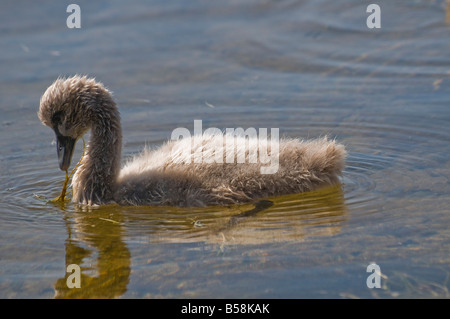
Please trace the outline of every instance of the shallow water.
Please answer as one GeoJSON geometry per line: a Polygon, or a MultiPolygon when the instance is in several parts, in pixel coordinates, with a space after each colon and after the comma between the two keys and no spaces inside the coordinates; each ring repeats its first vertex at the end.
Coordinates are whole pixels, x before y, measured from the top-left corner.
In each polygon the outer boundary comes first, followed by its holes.
{"type": "MultiPolygon", "coordinates": [[[[449,298],[450,278],[450,184],[450,107],[450,9],[445,1],[377,1],[381,8],[381,29],[371,30],[366,27],[366,4],[349,1],[255,1],[145,1],[125,5],[118,1],[78,2],[82,11],[82,29],[66,28],[66,4],[47,1],[0,3],[0,112],[0,298],[102,297],[285,298],[405,298],[449,298]],[[305,138],[328,135],[345,144],[349,154],[341,185],[315,192],[272,198],[273,206],[232,223],[233,216],[254,209],[253,205],[199,208],[121,207],[113,205],[87,211],[70,204],[56,206],[45,201],[59,195],[64,177],[57,164],[53,133],[39,122],[36,114],[41,94],[59,75],[92,74],[113,91],[122,115],[125,159],[140,151],[144,145],[156,147],[169,138],[174,128],[185,127],[192,131],[194,119],[203,119],[203,127],[280,128],[280,135],[305,138]],[[81,289],[69,289],[66,284],[66,265],[82,266],[81,289]],[[367,265],[377,262],[383,275],[380,289],[366,287],[367,265]]],[[[74,160],[80,156],[82,146],[78,143],[74,160]]]]}

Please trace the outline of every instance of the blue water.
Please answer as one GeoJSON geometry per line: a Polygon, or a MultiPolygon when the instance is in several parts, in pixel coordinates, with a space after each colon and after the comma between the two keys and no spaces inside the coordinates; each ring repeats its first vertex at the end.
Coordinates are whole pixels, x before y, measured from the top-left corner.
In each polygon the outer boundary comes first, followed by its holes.
{"type": "MultiPolygon", "coordinates": [[[[66,25],[68,3],[47,1],[0,2],[0,288],[0,298],[106,297],[135,298],[407,298],[449,298],[450,240],[449,178],[450,174],[450,85],[450,10],[446,1],[377,1],[381,9],[381,29],[369,29],[366,24],[368,2],[340,1],[252,1],[76,1],[81,9],[81,29],[69,29],[66,25]],[[271,199],[275,205],[228,230],[223,228],[232,216],[251,209],[253,205],[202,208],[126,207],[111,206],[87,211],[70,204],[59,206],[45,202],[59,194],[65,174],[58,169],[53,132],[40,124],[36,115],[41,94],[57,77],[77,74],[92,75],[111,89],[121,112],[124,140],[124,161],[145,146],[156,147],[169,139],[174,128],[185,127],[192,131],[195,118],[203,120],[203,127],[279,128],[281,135],[304,138],[330,135],[346,145],[349,155],[341,186],[311,193],[271,199]],[[71,289],[66,286],[66,265],[78,264],[82,271],[81,289],[71,289]],[[366,267],[374,262],[382,268],[381,288],[368,288],[366,267]]],[[[74,159],[80,157],[82,145],[78,145],[74,159]]]]}

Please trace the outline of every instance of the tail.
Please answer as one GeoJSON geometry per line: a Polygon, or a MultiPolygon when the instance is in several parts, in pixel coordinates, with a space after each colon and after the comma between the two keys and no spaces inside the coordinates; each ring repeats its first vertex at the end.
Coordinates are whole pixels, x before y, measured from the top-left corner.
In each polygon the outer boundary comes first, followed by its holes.
{"type": "Polygon", "coordinates": [[[345,160],[347,156],[347,152],[344,145],[338,143],[334,140],[330,140],[326,137],[322,139],[318,139],[302,143],[304,147],[302,151],[302,159],[304,167],[313,175],[327,183],[333,184],[338,181],[338,176],[341,176],[345,165],[345,160]]]}

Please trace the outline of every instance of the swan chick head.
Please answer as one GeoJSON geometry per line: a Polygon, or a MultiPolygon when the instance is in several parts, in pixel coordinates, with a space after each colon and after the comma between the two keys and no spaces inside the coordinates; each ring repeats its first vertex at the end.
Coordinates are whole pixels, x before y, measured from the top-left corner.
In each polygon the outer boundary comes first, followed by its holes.
{"type": "Polygon", "coordinates": [[[106,98],[110,99],[110,92],[104,87],[102,83],[95,81],[95,79],[76,75],[69,78],[58,78],[53,84],[49,86],[40,99],[40,105],[38,113],[38,117],[44,125],[48,126],[54,130],[57,142],[57,153],[61,170],[67,170],[70,164],[76,142],[81,137],[91,128],[93,116],[98,105],[102,103],[102,99],[106,98]]]}

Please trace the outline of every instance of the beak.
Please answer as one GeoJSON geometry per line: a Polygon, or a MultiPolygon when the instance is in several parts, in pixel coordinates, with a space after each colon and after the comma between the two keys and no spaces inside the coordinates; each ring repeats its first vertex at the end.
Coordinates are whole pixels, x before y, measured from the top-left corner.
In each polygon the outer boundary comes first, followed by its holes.
{"type": "Polygon", "coordinates": [[[65,171],[69,168],[71,161],[76,141],[77,140],[63,135],[56,133],[57,143],[57,153],[59,162],[59,166],[61,170],[65,171]]]}

